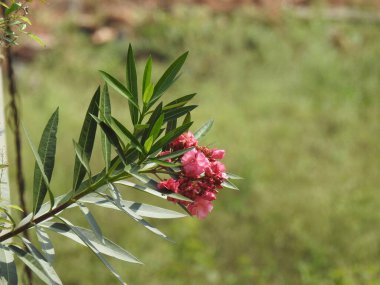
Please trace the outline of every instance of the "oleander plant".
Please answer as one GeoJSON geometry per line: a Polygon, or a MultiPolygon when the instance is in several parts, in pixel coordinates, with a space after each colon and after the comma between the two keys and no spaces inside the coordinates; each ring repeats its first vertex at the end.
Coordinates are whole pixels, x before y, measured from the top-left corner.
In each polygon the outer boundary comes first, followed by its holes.
{"type": "Polygon", "coordinates": [[[86,113],[79,138],[73,141],[75,153],[72,188],[64,195],[56,196],[50,182],[55,166],[59,113],[58,109],[52,114],[43,131],[37,148],[24,130],[35,159],[32,212],[18,223],[12,215],[20,207],[2,201],[0,209],[2,216],[0,223],[0,283],[13,285],[18,283],[17,269],[15,263],[15,257],[32,270],[34,274],[46,284],[63,284],[53,267],[55,251],[49,237],[51,233],[63,236],[86,247],[95,254],[106,267],[122,284],[126,284],[107,260],[106,256],[133,263],[142,263],[136,257],[107,238],[103,236],[101,228],[89,210],[88,205],[121,211],[151,232],[167,240],[166,235],[145,219],[168,219],[192,216],[203,219],[209,214],[220,191],[224,188],[238,189],[231,181],[241,177],[227,172],[222,160],[225,154],[224,150],[201,145],[199,141],[205,136],[212,126],[212,121],[208,121],[197,131],[191,132],[192,122],[191,113],[197,106],[188,104],[196,94],[181,96],[170,102],[163,102],[163,96],[175,81],[189,53],[184,53],[171,64],[155,84],[152,78],[152,57],[147,60],[140,85],[138,80],[133,49],[129,46],[127,56],[125,80],[120,81],[105,71],[99,71],[105,83],[96,89],[86,113]],[[179,211],[176,211],[124,199],[126,192],[135,190],[164,199],[177,205],[179,211]],[[111,111],[110,91],[120,94],[128,104],[130,115],[130,122],[126,124],[114,117],[111,111]],[[104,167],[99,173],[93,173],[91,163],[97,130],[101,132],[100,141],[104,167]],[[77,226],[64,215],[68,209],[79,210],[88,224],[87,228],[77,226]],[[32,238],[28,240],[22,233],[28,230],[32,238]]]}

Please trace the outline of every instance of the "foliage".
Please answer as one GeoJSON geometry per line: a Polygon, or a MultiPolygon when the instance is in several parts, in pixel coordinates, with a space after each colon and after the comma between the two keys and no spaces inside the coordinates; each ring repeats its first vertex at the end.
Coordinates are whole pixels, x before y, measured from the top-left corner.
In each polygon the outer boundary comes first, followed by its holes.
{"type": "MultiPolygon", "coordinates": [[[[103,236],[101,228],[86,205],[90,205],[119,210],[150,231],[165,239],[169,239],[165,234],[146,221],[144,217],[163,219],[183,217],[187,215],[175,211],[123,199],[117,185],[121,184],[164,199],[169,199],[182,205],[185,200],[187,206],[197,207],[197,200],[192,200],[174,191],[160,188],[159,183],[150,176],[162,174],[175,177],[180,170],[181,163],[168,163],[167,159],[176,159],[193,150],[193,145],[167,151],[164,156],[160,156],[161,151],[168,149],[170,143],[191,127],[190,112],[196,106],[185,106],[193,96],[186,96],[165,105],[160,101],[166,90],[175,82],[187,56],[187,52],[172,63],[157,82],[153,84],[151,76],[152,62],[150,57],[145,68],[141,92],[139,96],[135,59],[131,45],[129,46],[126,69],[126,83],[121,82],[107,72],[100,71],[105,83],[103,88],[98,87],[88,107],[78,141],[74,141],[75,159],[72,191],[57,197],[50,184],[55,164],[59,116],[58,109],[52,114],[43,131],[38,148],[34,146],[26,131],[26,135],[35,159],[33,191],[33,211],[15,227],[14,220],[5,206],[0,209],[10,218],[0,220],[3,232],[0,236],[1,245],[0,249],[2,266],[0,273],[2,284],[17,284],[17,274],[12,256],[15,255],[39,277],[45,284],[63,284],[52,266],[55,251],[46,230],[62,235],[88,247],[121,283],[126,283],[103,255],[107,255],[132,263],[141,263],[137,258],[103,236]],[[112,116],[108,85],[127,100],[133,127],[129,129],[112,116]],[[90,163],[93,152],[97,127],[102,131],[101,145],[105,166],[99,173],[93,174],[90,163]],[[78,207],[89,225],[89,229],[77,226],[63,216],[65,209],[78,207]],[[41,250],[20,234],[29,229],[34,229],[40,244],[41,250]],[[183,123],[178,121],[185,116],[183,123]],[[114,149],[114,158],[110,149],[114,149]],[[133,183],[132,177],[138,181],[133,183]],[[47,197],[49,202],[44,203],[47,197]]],[[[208,123],[194,134],[200,138],[210,129],[211,123],[208,123]]],[[[221,151],[217,150],[218,159],[222,158],[221,151]]],[[[220,178],[218,188],[226,178],[220,178]]],[[[212,157],[214,151],[210,149],[210,162],[212,157]]],[[[225,177],[224,171],[216,174],[225,177]]],[[[239,177],[231,175],[231,179],[239,177]]],[[[231,188],[229,184],[225,186],[231,188]]]]}
{"type": "Polygon", "coordinates": [[[19,43],[17,41],[20,35],[21,34],[25,34],[43,46],[41,39],[36,35],[32,33],[27,31],[28,26],[30,26],[31,22],[28,16],[29,12],[27,3],[31,1],[21,1],[11,0],[9,4],[5,1],[0,1],[1,8],[3,9],[3,17],[0,18],[0,46],[7,46],[16,45],[19,43]]]}

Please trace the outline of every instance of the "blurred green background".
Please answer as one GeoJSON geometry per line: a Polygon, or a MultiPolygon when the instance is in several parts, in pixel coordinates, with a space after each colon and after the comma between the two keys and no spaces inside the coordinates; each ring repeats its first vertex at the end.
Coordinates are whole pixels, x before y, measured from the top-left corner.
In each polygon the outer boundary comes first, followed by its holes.
{"type": "MultiPolygon", "coordinates": [[[[153,54],[155,79],[171,61],[186,50],[191,51],[182,76],[166,96],[167,100],[197,91],[194,130],[210,118],[215,120],[214,127],[203,143],[226,149],[225,163],[230,171],[246,178],[237,183],[242,191],[222,190],[210,216],[204,222],[189,218],[178,220],[152,222],[174,240],[174,244],[160,239],[122,215],[108,210],[94,211],[105,234],[140,258],[146,265],[140,266],[111,261],[129,284],[172,285],[213,284],[265,285],[300,284],[337,285],[380,284],[380,171],[380,24],[373,3],[369,1],[361,6],[334,6],[321,4],[283,9],[277,5],[234,5],[222,8],[209,5],[171,5],[169,0],[165,5],[138,4],[131,1],[83,1],[83,6],[72,5],[75,1],[53,1],[33,7],[35,33],[45,40],[48,47],[40,51],[32,44],[23,44],[16,50],[17,60],[16,67],[23,121],[36,144],[48,117],[60,105],[59,145],[53,184],[56,192],[61,193],[70,188],[74,156],[72,138],[77,139],[88,102],[100,81],[99,68],[123,79],[127,45],[133,43],[140,72],[147,56],[153,54]],[[126,17],[109,17],[114,9],[126,17]],[[345,17],[337,17],[334,13],[342,10],[345,17]]],[[[54,236],[53,240],[58,251],[55,266],[65,284],[118,284],[116,280],[89,251],[70,241],[54,236]]],[[[24,150],[27,190],[30,198],[34,163],[25,141],[24,150]]],[[[114,112],[127,123],[129,117],[126,102],[114,92],[112,99],[114,112]]],[[[123,197],[171,207],[168,203],[151,199],[124,188],[123,197]]],[[[102,156],[93,155],[94,170],[101,168],[102,156]]],[[[85,222],[73,209],[72,217],[80,224],[85,222]]]]}

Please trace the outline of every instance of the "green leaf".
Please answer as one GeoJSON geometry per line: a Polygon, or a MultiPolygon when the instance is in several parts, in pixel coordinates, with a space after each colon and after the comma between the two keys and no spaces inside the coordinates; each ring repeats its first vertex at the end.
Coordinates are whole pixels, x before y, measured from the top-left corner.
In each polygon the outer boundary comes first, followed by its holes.
{"type": "Polygon", "coordinates": [[[160,133],[160,131],[164,121],[164,114],[161,114],[159,118],[156,121],[153,126],[150,134],[148,135],[153,137],[153,140],[157,139],[160,133]]]}
{"type": "Polygon", "coordinates": [[[74,169],[73,184],[73,189],[77,190],[79,186],[82,182],[86,174],[86,169],[89,174],[89,166],[86,167],[86,163],[88,164],[90,160],[92,153],[95,139],[97,124],[92,118],[92,116],[98,116],[99,111],[100,93],[100,87],[98,87],[89,105],[83,124],[79,138],[78,145],[80,146],[75,148],[77,155],[75,159],[74,169]],[[78,156],[77,149],[82,149],[82,153],[78,156]]]}
{"type": "MultiPolygon", "coordinates": [[[[106,83],[101,94],[100,100],[99,115],[100,120],[108,122],[112,121],[111,120],[111,106],[109,94],[108,90],[108,86],[106,83]]],[[[102,151],[106,169],[107,172],[108,170],[110,165],[111,157],[111,145],[104,132],[101,132],[101,137],[102,151]]]]}
{"type": "Polygon", "coordinates": [[[152,97],[154,90],[154,84],[152,83],[150,83],[146,88],[143,94],[143,102],[146,106],[149,103],[152,97]]]}
{"type": "Polygon", "coordinates": [[[22,4],[17,2],[13,2],[15,3],[12,3],[10,7],[6,9],[5,10],[5,16],[9,16],[10,14],[15,12],[19,10],[22,6],[22,4]]]}
{"type": "Polygon", "coordinates": [[[166,133],[166,134],[175,129],[177,125],[177,121],[175,118],[174,120],[170,120],[167,122],[166,133]]]}
{"type": "Polygon", "coordinates": [[[154,163],[161,166],[172,168],[176,167],[181,166],[181,163],[174,163],[170,162],[157,159],[149,159],[148,163],[154,163]]]}
{"type": "Polygon", "coordinates": [[[147,140],[152,131],[154,125],[157,120],[158,120],[162,113],[162,101],[161,103],[157,105],[157,106],[151,115],[147,123],[149,127],[143,133],[141,141],[144,142],[147,140]]]}
{"type": "Polygon", "coordinates": [[[37,225],[35,227],[38,240],[40,242],[41,248],[47,261],[51,264],[53,262],[55,254],[55,251],[52,243],[48,235],[43,228],[37,225]]]}
{"type": "Polygon", "coordinates": [[[157,83],[155,87],[153,96],[150,105],[157,101],[163,94],[171,85],[174,82],[177,75],[181,69],[188,55],[188,51],[174,61],[165,72],[162,76],[157,83]]]}
{"type": "Polygon", "coordinates": [[[6,247],[0,244],[0,284],[7,285],[17,285],[18,281],[18,279],[16,267],[14,261],[13,253],[6,247]]]}
{"type": "Polygon", "coordinates": [[[68,228],[89,248],[102,262],[113,275],[118,279],[121,284],[126,285],[127,285],[122,279],[120,275],[116,272],[109,262],[106,260],[98,249],[93,243],[92,241],[88,239],[86,235],[77,227],[73,225],[68,221],[62,218],[58,218],[63,221],[68,228]]]}
{"type": "Polygon", "coordinates": [[[154,140],[153,136],[151,136],[145,141],[144,146],[144,148],[146,152],[149,152],[153,144],[154,140]]]}
{"type": "Polygon", "coordinates": [[[116,79],[109,74],[103,71],[100,71],[101,74],[103,79],[108,83],[108,85],[115,89],[118,93],[125,97],[131,104],[137,108],[139,108],[139,106],[135,103],[134,98],[130,91],[121,83],[116,79]]]}
{"type": "Polygon", "coordinates": [[[134,105],[138,105],[138,95],[137,76],[135,62],[135,60],[133,50],[131,45],[129,45],[127,56],[126,75],[127,81],[127,85],[128,89],[132,95],[133,96],[133,100],[135,104],[130,104],[131,117],[133,124],[136,124],[138,121],[139,108],[134,105]]]}
{"type": "MultiPolygon", "coordinates": [[[[136,214],[142,217],[154,218],[159,219],[166,219],[181,218],[187,216],[178,212],[147,204],[140,203],[133,201],[121,200],[120,203],[124,208],[127,208],[132,211],[136,214]]],[[[95,194],[90,194],[80,199],[80,202],[88,203],[115,210],[121,210],[115,204],[110,202],[109,200],[94,193],[95,194]]]]}
{"type": "Polygon", "coordinates": [[[57,285],[62,285],[62,282],[52,266],[31,242],[25,238],[21,237],[21,239],[30,253],[37,261],[45,272],[49,279],[50,283],[50,284],[57,285]]]}
{"type": "Polygon", "coordinates": [[[36,161],[34,172],[33,197],[33,214],[37,213],[41,206],[48,190],[52,208],[54,201],[54,197],[49,185],[53,170],[55,161],[56,143],[56,138],[58,122],[58,107],[57,109],[50,118],[44,130],[39,144],[38,153],[36,151],[29,137],[27,136],[30,146],[35,157],[36,161]]]}
{"type": "Polygon", "coordinates": [[[143,147],[134,135],[122,124],[115,118],[112,117],[111,123],[110,127],[114,130],[118,137],[124,142],[126,142],[126,140],[130,141],[133,146],[138,150],[143,153],[144,153],[144,149],[143,147]]]}
{"type": "Polygon", "coordinates": [[[167,104],[163,109],[163,110],[167,110],[179,107],[181,107],[188,103],[196,94],[197,93],[193,93],[193,94],[186,95],[175,100],[167,104]]]}
{"type": "Polygon", "coordinates": [[[231,182],[227,180],[225,180],[221,185],[226,188],[227,188],[235,190],[239,190],[239,188],[231,182]]]}
{"type": "MultiPolygon", "coordinates": [[[[153,84],[151,84],[151,80],[152,64],[152,58],[153,57],[149,56],[144,69],[143,81],[142,86],[142,94],[144,94],[144,98],[145,98],[145,92],[149,85],[152,85],[152,94],[149,96],[151,97],[153,93],[153,84]]],[[[148,103],[150,99],[150,98],[146,101],[144,100],[144,103],[148,103]]]]}
{"type": "Polygon", "coordinates": [[[119,141],[119,139],[117,135],[113,129],[104,122],[95,117],[93,117],[100,126],[102,130],[105,134],[107,138],[114,147],[116,151],[116,152],[123,163],[125,165],[127,165],[127,163],[124,156],[123,149],[119,141]]]}
{"type": "Polygon", "coordinates": [[[35,257],[31,254],[27,252],[23,249],[17,246],[13,245],[9,245],[9,249],[13,251],[21,261],[33,271],[44,283],[50,285],[54,285],[51,281],[48,275],[45,271],[44,269],[35,257]]]}
{"type": "Polygon", "coordinates": [[[156,157],[157,160],[161,160],[164,161],[172,158],[176,158],[184,154],[193,149],[195,149],[192,147],[190,148],[184,149],[176,151],[170,153],[165,155],[159,156],[156,157]]]}
{"type": "Polygon", "coordinates": [[[81,164],[84,168],[87,173],[88,173],[89,177],[91,177],[91,172],[89,164],[89,162],[86,155],[80,145],[73,140],[74,148],[75,149],[76,157],[80,162],[81,164]]]}
{"type": "MultiPolygon", "coordinates": [[[[106,238],[104,238],[104,243],[101,242],[92,231],[84,228],[75,226],[75,229],[81,233],[81,235],[85,236],[87,240],[89,240],[97,250],[103,254],[113,257],[126,262],[142,264],[137,258],[113,242],[106,238]]],[[[40,225],[43,227],[53,231],[70,239],[82,245],[87,245],[81,238],[79,238],[73,230],[74,225],[70,227],[64,223],[50,222],[44,222],[40,225]]]]}
{"type": "Polygon", "coordinates": [[[171,141],[176,138],[184,132],[189,129],[192,124],[193,123],[189,123],[181,126],[171,131],[164,136],[155,143],[151,149],[150,153],[153,153],[159,150],[169,143],[171,141]]]}
{"type": "Polygon", "coordinates": [[[211,128],[213,124],[213,122],[214,121],[210,120],[207,122],[200,128],[194,133],[194,137],[199,140],[200,139],[206,135],[209,131],[211,128]]]}
{"type": "MultiPolygon", "coordinates": [[[[167,199],[169,197],[184,201],[190,202],[194,202],[192,200],[186,197],[176,193],[165,191],[167,192],[156,190],[151,184],[147,183],[148,184],[144,186],[125,180],[119,180],[121,181],[116,181],[115,184],[118,184],[130,187],[143,192],[159,197],[163,199],[167,199]]],[[[141,181],[142,181],[141,177],[143,177],[140,173],[139,175],[135,173],[134,172],[133,176],[141,181]]]]}
{"type": "Polygon", "coordinates": [[[101,229],[95,219],[91,213],[88,208],[81,203],[77,203],[81,211],[85,217],[90,226],[93,231],[95,235],[98,239],[100,241],[104,244],[104,238],[101,229]]]}
{"type": "Polygon", "coordinates": [[[191,106],[187,106],[171,109],[164,112],[165,116],[164,120],[165,122],[179,118],[184,115],[185,115],[193,110],[198,106],[196,105],[189,105],[191,106]]]}
{"type": "Polygon", "coordinates": [[[122,211],[129,215],[132,219],[142,225],[147,229],[157,235],[165,239],[170,240],[166,235],[146,221],[140,216],[138,215],[133,211],[126,207],[121,203],[121,196],[118,190],[114,185],[110,184],[111,185],[111,189],[115,195],[115,198],[113,199],[109,196],[109,201],[113,203],[116,206],[122,211]]]}
{"type": "Polygon", "coordinates": [[[190,123],[191,121],[191,113],[190,112],[186,114],[185,119],[184,117],[183,125],[186,124],[190,123]]]}

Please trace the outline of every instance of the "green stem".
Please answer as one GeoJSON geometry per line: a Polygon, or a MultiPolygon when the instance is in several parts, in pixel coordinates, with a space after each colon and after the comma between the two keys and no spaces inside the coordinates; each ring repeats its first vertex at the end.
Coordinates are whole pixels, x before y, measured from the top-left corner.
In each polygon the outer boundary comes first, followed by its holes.
{"type": "Polygon", "coordinates": [[[125,173],[120,174],[109,178],[104,177],[88,187],[76,195],[75,195],[70,199],[62,204],[58,205],[52,209],[48,212],[38,217],[33,219],[20,227],[16,228],[12,231],[0,236],[0,243],[23,232],[48,219],[54,216],[73,204],[77,202],[76,201],[90,193],[94,192],[97,189],[109,182],[113,182],[130,177],[131,176],[125,173]]]}

